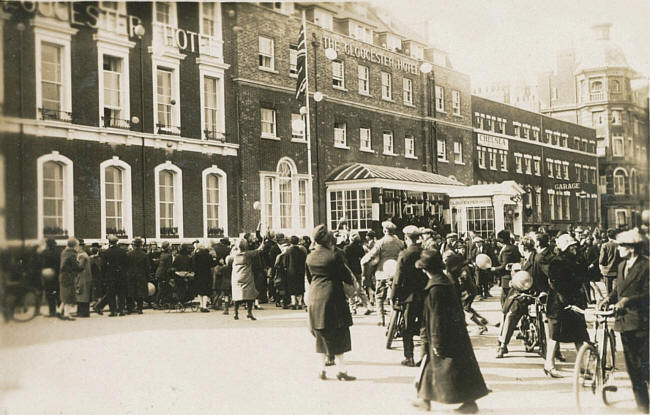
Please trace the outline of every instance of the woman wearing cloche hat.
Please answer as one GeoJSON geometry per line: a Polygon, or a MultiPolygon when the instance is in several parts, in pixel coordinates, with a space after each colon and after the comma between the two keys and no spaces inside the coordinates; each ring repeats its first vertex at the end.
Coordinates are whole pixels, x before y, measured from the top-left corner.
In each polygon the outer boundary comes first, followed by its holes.
{"type": "Polygon", "coordinates": [[[555,354],[560,342],[567,343],[574,343],[577,351],[579,350],[583,342],[589,340],[584,315],[571,310],[571,306],[577,306],[583,309],[587,306],[586,297],[581,285],[586,278],[586,267],[577,260],[577,241],[568,234],[562,234],[557,238],[556,243],[559,253],[549,264],[549,282],[550,286],[547,304],[547,314],[549,321],[549,336],[546,360],[544,367],[545,374],[553,378],[562,377],[555,368],[555,354]]]}

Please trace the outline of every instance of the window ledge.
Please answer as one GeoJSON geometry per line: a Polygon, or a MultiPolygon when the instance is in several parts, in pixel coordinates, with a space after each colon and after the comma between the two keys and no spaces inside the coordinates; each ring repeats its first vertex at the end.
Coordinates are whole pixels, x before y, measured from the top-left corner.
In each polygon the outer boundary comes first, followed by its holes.
{"type": "Polygon", "coordinates": [[[417,156],[405,155],[405,158],[410,159],[412,159],[417,160],[418,158],[417,156]]]}
{"type": "Polygon", "coordinates": [[[460,114],[455,113],[452,113],[453,116],[460,119],[465,118],[459,113],[460,114]]]}
{"type": "Polygon", "coordinates": [[[480,166],[479,164],[479,168],[482,169],[486,169],[486,166],[480,166]]]}
{"type": "Polygon", "coordinates": [[[446,111],[444,109],[440,109],[436,108],[436,112],[446,114],[446,111]]]}
{"type": "Polygon", "coordinates": [[[417,107],[412,103],[406,102],[405,103],[404,101],[404,105],[408,107],[415,108],[417,107]]]}
{"type": "Polygon", "coordinates": [[[363,152],[370,153],[374,153],[372,154],[377,153],[374,150],[365,148],[360,148],[360,151],[363,152]]]}
{"type": "Polygon", "coordinates": [[[449,160],[447,159],[442,159],[438,158],[437,161],[440,162],[445,163],[449,163],[449,160]]]}
{"type": "Polygon", "coordinates": [[[293,138],[292,137],[291,142],[296,143],[307,144],[307,140],[305,139],[297,139],[293,138]]]}
{"type": "Polygon", "coordinates": [[[389,156],[397,156],[399,155],[393,152],[384,152],[381,154],[389,156]]]}
{"type": "Polygon", "coordinates": [[[360,91],[359,90],[358,94],[366,97],[372,98],[372,96],[368,91],[368,93],[360,91]]]}
{"type": "Polygon", "coordinates": [[[456,162],[455,160],[454,164],[457,165],[465,165],[465,163],[463,162],[456,162]]]}
{"type": "Polygon", "coordinates": [[[294,74],[290,73],[289,76],[291,78],[296,78],[298,77],[297,74],[294,74]]]}
{"type": "Polygon", "coordinates": [[[495,166],[495,168],[490,167],[490,170],[493,171],[498,171],[498,170],[495,166]]]}
{"type": "Polygon", "coordinates": [[[280,141],[280,137],[268,135],[262,134],[261,137],[263,139],[273,140],[276,141],[280,141]]]}
{"type": "Polygon", "coordinates": [[[390,98],[383,97],[381,98],[384,102],[385,101],[393,103],[395,102],[394,99],[390,98]]]}
{"type": "Polygon", "coordinates": [[[334,147],[337,148],[341,149],[350,150],[350,147],[346,145],[335,144],[334,147]]]}
{"type": "Polygon", "coordinates": [[[276,70],[269,68],[259,66],[258,69],[261,71],[277,74],[279,74],[280,73],[276,70]]]}
{"type": "Polygon", "coordinates": [[[501,172],[506,172],[507,174],[508,170],[506,169],[501,169],[501,172]]]}
{"type": "Polygon", "coordinates": [[[349,90],[344,87],[337,86],[333,85],[332,87],[333,89],[345,92],[349,92],[347,91],[349,90]]]}

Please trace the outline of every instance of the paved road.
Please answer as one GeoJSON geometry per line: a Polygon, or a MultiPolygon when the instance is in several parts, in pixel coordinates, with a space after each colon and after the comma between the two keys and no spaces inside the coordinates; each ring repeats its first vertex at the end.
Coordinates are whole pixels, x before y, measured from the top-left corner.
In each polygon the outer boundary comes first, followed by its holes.
{"type": "MultiPolygon", "coordinates": [[[[316,378],[320,360],[314,352],[314,342],[307,329],[307,313],[268,307],[257,313],[258,321],[235,320],[219,313],[166,313],[146,309],[145,314],[114,318],[96,316],[71,322],[40,317],[28,323],[0,325],[0,414],[165,414],[169,413],[254,414],[406,414],[419,413],[409,405],[416,398],[412,382],[416,369],[399,366],[402,356],[399,341],[396,350],[384,350],[384,329],[376,326],[376,316],[357,316],[352,331],[353,351],[347,355],[349,373],[360,378],[355,382],[321,381],[316,378]]],[[[563,349],[570,362],[558,366],[566,378],[554,380],[544,378],[541,359],[526,353],[518,340],[513,340],[507,359],[495,359],[497,329],[491,326],[487,335],[478,337],[476,327],[470,325],[470,333],[483,374],[493,393],[479,401],[482,414],[576,414],[570,379],[575,353],[567,347],[563,349]]],[[[606,413],[634,413],[632,393],[620,358],[614,408],[607,408],[606,413]]],[[[478,302],[476,308],[492,322],[499,320],[498,300],[478,302]]],[[[454,406],[434,405],[433,411],[451,414],[454,406]]]]}

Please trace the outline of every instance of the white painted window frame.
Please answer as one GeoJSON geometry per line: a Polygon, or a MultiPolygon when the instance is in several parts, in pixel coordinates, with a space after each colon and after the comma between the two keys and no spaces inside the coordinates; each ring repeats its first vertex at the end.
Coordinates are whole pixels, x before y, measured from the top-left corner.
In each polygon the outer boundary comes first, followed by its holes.
{"type": "Polygon", "coordinates": [[[72,112],[72,88],[71,73],[72,69],[71,62],[71,40],[72,32],[55,30],[41,26],[34,27],[35,51],[35,67],[36,89],[36,110],[37,118],[42,118],[38,108],[43,108],[42,97],[42,71],[41,67],[42,57],[42,43],[48,43],[56,45],[62,48],[62,72],[61,76],[62,88],[62,96],[61,111],[72,112]]]}
{"type": "Polygon", "coordinates": [[[409,105],[413,105],[413,82],[410,78],[404,77],[403,80],[403,100],[405,104],[409,105]]]}
{"type": "Polygon", "coordinates": [[[617,167],[613,172],[612,174],[613,184],[613,190],[615,195],[626,195],[625,185],[629,180],[629,176],[625,168],[621,167],[617,167]],[[618,192],[617,191],[617,172],[620,172],[619,171],[623,173],[623,180],[622,191],[618,192]]]}
{"type": "Polygon", "coordinates": [[[162,2],[154,1],[152,7],[152,21],[158,24],[166,24],[172,27],[178,27],[177,10],[177,6],[175,1],[162,2]],[[158,22],[156,18],[157,14],[157,3],[165,3],[169,4],[169,23],[158,22]]]}
{"type": "Polygon", "coordinates": [[[53,161],[63,165],[63,194],[64,198],[63,219],[63,230],[67,231],[69,236],[74,236],[74,181],[73,164],[72,160],[56,151],[52,151],[51,153],[45,154],[37,158],[36,162],[37,166],[37,234],[39,239],[44,239],[44,220],[43,215],[44,211],[43,202],[44,193],[43,184],[43,166],[46,162],[53,161]]]}
{"type": "Polygon", "coordinates": [[[130,105],[129,54],[129,50],[128,46],[119,46],[112,43],[97,41],[98,67],[99,101],[99,120],[100,126],[103,126],[102,118],[104,114],[104,80],[103,61],[104,55],[120,58],[122,62],[120,78],[120,88],[121,114],[120,119],[130,121],[130,105]]]}
{"type": "MultiPolygon", "coordinates": [[[[222,29],[221,6],[221,2],[211,2],[214,6],[215,16],[213,16],[214,26],[214,32],[209,36],[211,36],[218,40],[222,40],[222,29]]],[[[199,33],[203,34],[204,25],[203,22],[204,13],[203,8],[203,3],[199,3],[199,33]]]]}
{"type": "Polygon", "coordinates": [[[183,190],[182,169],[168,160],[154,167],[154,177],[155,209],[155,229],[156,239],[161,239],[160,232],[160,214],[159,173],[163,170],[171,170],[174,174],[174,207],[176,218],[176,224],[178,228],[178,238],[169,238],[172,240],[182,239],[184,237],[183,222],[183,190]]]}
{"type": "Polygon", "coordinates": [[[218,176],[219,184],[219,227],[222,228],[225,236],[229,235],[228,230],[228,211],[227,184],[228,184],[226,172],[215,165],[212,166],[203,170],[202,175],[202,196],[203,218],[203,237],[207,239],[208,237],[207,197],[207,181],[208,175],[212,174],[218,176]]]}
{"type": "Polygon", "coordinates": [[[106,239],[106,191],[105,187],[106,179],[105,175],[107,167],[116,167],[122,170],[122,216],[123,226],[129,240],[133,238],[132,205],[132,193],[131,166],[122,160],[117,156],[113,157],[100,163],[100,199],[101,231],[100,240],[106,239]]]}
{"type": "Polygon", "coordinates": [[[199,65],[200,89],[201,135],[202,139],[206,139],[205,132],[207,128],[206,124],[205,109],[205,78],[208,77],[217,79],[217,103],[218,109],[217,117],[218,121],[217,124],[218,131],[216,132],[221,134],[219,138],[225,138],[225,113],[224,70],[220,68],[217,68],[205,65],[199,65]]]}
{"type": "Polygon", "coordinates": [[[181,117],[180,76],[180,60],[164,56],[160,56],[152,55],[152,80],[153,102],[153,121],[154,133],[157,134],[159,121],[157,111],[158,100],[157,95],[157,72],[158,68],[167,69],[172,71],[172,97],[176,102],[176,104],[172,106],[172,128],[182,128],[181,121],[181,117]]]}

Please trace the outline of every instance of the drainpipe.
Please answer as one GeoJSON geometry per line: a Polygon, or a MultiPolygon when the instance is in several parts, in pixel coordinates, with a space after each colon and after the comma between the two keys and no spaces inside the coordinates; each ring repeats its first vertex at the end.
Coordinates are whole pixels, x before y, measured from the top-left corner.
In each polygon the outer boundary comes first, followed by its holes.
{"type": "Polygon", "coordinates": [[[19,224],[21,242],[21,246],[24,251],[25,247],[25,214],[24,173],[24,103],[23,80],[24,39],[25,23],[19,22],[15,28],[19,31],[20,37],[19,68],[19,73],[20,117],[19,146],[19,178],[20,200],[20,226],[19,224]]]}

